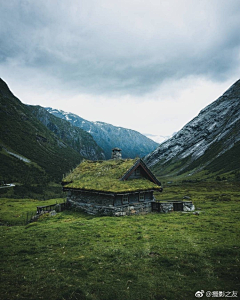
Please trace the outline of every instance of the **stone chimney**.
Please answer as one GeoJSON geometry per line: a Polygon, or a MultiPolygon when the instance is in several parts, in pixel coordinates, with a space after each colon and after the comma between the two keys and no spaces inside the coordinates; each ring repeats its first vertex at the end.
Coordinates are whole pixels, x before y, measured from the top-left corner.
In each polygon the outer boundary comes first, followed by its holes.
{"type": "Polygon", "coordinates": [[[121,149],[117,148],[113,148],[112,150],[112,154],[111,158],[114,159],[121,159],[122,157],[121,153],[121,149]]]}

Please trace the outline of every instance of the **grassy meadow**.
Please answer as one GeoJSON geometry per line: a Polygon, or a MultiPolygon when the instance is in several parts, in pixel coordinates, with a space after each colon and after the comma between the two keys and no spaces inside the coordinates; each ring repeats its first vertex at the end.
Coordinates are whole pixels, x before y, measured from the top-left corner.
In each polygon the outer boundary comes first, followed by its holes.
{"type": "MultiPolygon", "coordinates": [[[[152,213],[147,215],[141,215],[121,217],[99,217],[68,210],[51,217],[46,214],[36,222],[25,225],[20,221],[22,212],[32,211],[38,205],[57,203],[56,199],[41,201],[26,199],[0,199],[1,205],[0,215],[1,223],[1,262],[0,266],[1,282],[0,299],[5,300],[11,299],[87,300],[124,300],[128,299],[139,300],[187,300],[196,299],[195,294],[198,290],[211,291],[237,291],[240,295],[240,185],[227,182],[208,182],[206,183],[189,183],[166,186],[163,193],[155,195],[159,199],[181,199],[185,196],[191,197],[199,214],[176,212],[165,214],[152,213]]],[[[63,199],[57,199],[59,203],[63,199]]],[[[208,299],[205,295],[202,299],[208,299]]]]}

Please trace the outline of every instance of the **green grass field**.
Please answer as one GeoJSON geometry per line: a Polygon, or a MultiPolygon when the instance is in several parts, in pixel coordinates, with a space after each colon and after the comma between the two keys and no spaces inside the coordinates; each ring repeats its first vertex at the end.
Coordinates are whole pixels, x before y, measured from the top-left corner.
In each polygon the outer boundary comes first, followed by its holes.
{"type": "MultiPolygon", "coordinates": [[[[42,201],[18,199],[0,199],[1,203],[0,217],[1,221],[1,262],[0,266],[1,280],[0,300],[23,299],[33,300],[37,299],[64,300],[86,299],[117,300],[123,299],[144,300],[150,299],[159,300],[197,299],[194,294],[199,290],[212,291],[238,292],[238,299],[240,292],[240,187],[227,182],[204,183],[166,186],[162,194],[155,196],[160,199],[180,199],[184,196],[190,196],[200,214],[176,212],[165,214],[151,213],[153,214],[122,217],[95,217],[72,211],[64,211],[52,217],[45,215],[36,222],[24,225],[18,220],[23,212],[30,211],[38,205],[44,205],[42,201]]],[[[44,203],[56,203],[56,198],[44,203]]],[[[211,299],[204,296],[202,299],[211,299]]]]}

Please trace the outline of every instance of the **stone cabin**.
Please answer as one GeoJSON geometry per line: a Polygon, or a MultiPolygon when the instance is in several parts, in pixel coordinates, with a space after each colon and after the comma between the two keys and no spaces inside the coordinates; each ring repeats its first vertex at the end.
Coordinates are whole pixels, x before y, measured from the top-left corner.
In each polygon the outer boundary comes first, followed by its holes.
{"type": "Polygon", "coordinates": [[[152,206],[151,204],[154,200],[153,191],[162,191],[161,184],[141,159],[121,159],[121,149],[115,147],[112,151],[112,159],[104,161],[93,161],[85,160],[68,175],[62,180],[63,190],[67,192],[67,202],[70,206],[84,211],[90,214],[94,214],[120,216],[142,213],[147,213],[152,211],[152,206]]]}

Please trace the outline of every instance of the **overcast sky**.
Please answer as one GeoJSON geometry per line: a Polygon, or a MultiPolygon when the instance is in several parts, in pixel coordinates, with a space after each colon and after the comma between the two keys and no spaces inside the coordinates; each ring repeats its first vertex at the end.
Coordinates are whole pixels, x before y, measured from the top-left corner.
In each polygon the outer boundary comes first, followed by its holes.
{"type": "Polygon", "coordinates": [[[207,105],[216,99],[240,77],[240,0],[89,0],[10,0],[0,0],[0,77],[5,81],[16,96],[24,103],[52,107],[75,113],[88,120],[95,121],[103,121],[115,125],[130,128],[143,133],[167,136],[179,130],[207,105]]]}

